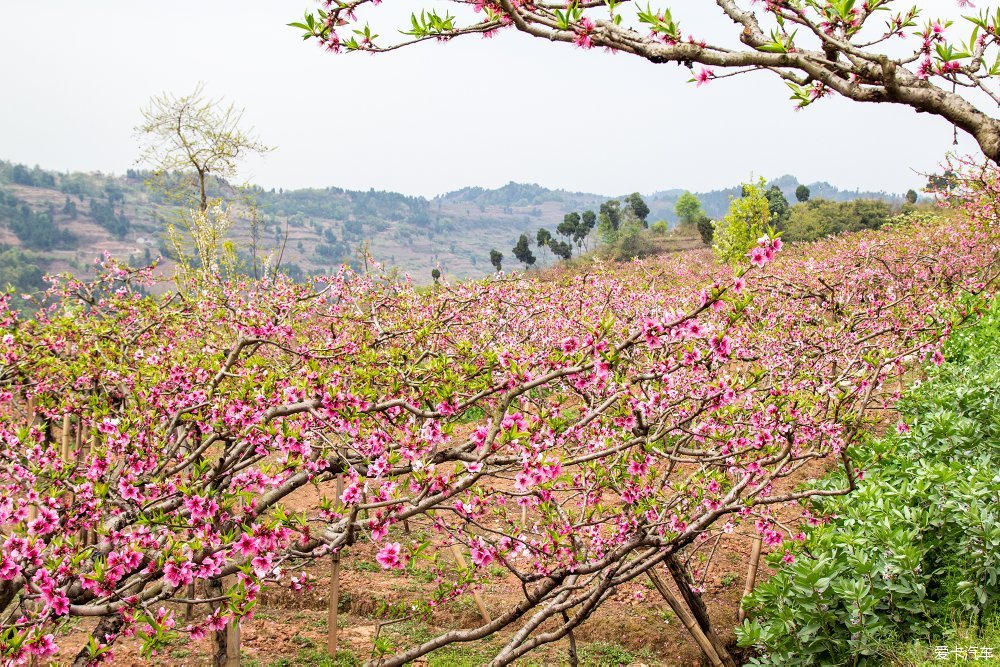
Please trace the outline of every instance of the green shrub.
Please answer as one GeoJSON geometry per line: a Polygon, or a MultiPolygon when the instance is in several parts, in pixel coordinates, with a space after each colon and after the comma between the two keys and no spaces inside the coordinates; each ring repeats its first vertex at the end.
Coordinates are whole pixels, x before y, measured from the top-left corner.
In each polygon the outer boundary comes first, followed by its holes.
{"type": "Polygon", "coordinates": [[[864,229],[876,229],[887,222],[894,214],[892,207],[885,202],[877,200],[857,200],[838,202],[817,198],[792,206],[784,226],[784,238],[790,241],[812,241],[833,234],[849,231],[858,231],[864,229]]]}
{"type": "Polygon", "coordinates": [[[736,632],[741,646],[756,646],[767,654],[750,664],[785,665],[878,665],[900,642],[931,641],[948,633],[957,621],[974,627],[1000,610],[1000,356],[995,341],[1000,339],[1000,318],[995,307],[974,326],[957,332],[946,348],[949,361],[936,371],[932,380],[911,391],[900,407],[911,430],[867,443],[853,454],[867,474],[852,495],[814,502],[812,511],[831,518],[829,523],[808,530],[804,545],[788,548],[798,552],[794,563],[782,565],[780,552],[771,558],[778,573],[743,601],[750,619],[736,632]]]}
{"type": "Polygon", "coordinates": [[[766,233],[771,217],[768,201],[763,188],[764,184],[762,179],[758,185],[744,184],[742,197],[732,200],[729,211],[723,219],[715,224],[713,238],[714,242],[713,249],[718,260],[723,263],[732,263],[742,260],[750,248],[754,246],[759,238],[766,233]]]}
{"type": "Polygon", "coordinates": [[[624,222],[617,232],[614,242],[609,245],[606,252],[614,259],[620,261],[627,261],[637,258],[642,258],[654,254],[656,249],[647,231],[636,221],[631,220],[624,222]]]}

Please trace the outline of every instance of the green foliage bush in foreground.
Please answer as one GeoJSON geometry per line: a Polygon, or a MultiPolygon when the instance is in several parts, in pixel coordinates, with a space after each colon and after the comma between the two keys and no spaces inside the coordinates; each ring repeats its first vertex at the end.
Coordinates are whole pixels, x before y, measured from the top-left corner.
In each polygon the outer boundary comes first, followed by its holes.
{"type": "Polygon", "coordinates": [[[806,541],[788,550],[795,562],[782,565],[783,551],[773,555],[772,566],[779,572],[742,602],[750,617],[737,632],[740,645],[761,648],[766,655],[750,664],[783,665],[878,665],[903,643],[945,644],[956,626],[985,626],[1000,610],[1000,360],[1000,316],[997,302],[976,325],[957,332],[946,349],[948,362],[935,371],[931,381],[914,388],[900,404],[907,426],[901,424],[901,432],[872,442],[854,455],[868,472],[854,494],[814,503],[812,513],[830,517],[829,522],[807,530],[806,541]]]}

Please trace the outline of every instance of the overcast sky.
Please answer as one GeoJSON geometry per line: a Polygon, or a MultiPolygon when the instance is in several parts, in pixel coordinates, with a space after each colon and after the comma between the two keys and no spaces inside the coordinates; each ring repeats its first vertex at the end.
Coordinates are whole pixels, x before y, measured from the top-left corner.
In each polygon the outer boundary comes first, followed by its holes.
{"type": "MultiPolygon", "coordinates": [[[[311,0],[87,0],[1,0],[0,5],[0,158],[61,170],[121,172],[133,165],[138,150],[133,131],[145,100],[161,92],[185,93],[204,80],[210,94],[227,98],[246,109],[245,118],[276,151],[247,167],[246,177],[266,187],[340,186],[355,189],[375,188],[430,196],[469,185],[495,187],[512,180],[602,194],[682,188],[700,191],[729,186],[752,176],[796,175],[805,183],[823,179],[841,187],[901,191],[924,182],[916,173],[933,170],[953,145],[949,124],[905,109],[828,99],[804,111],[795,111],[784,84],[767,74],[714,82],[699,88],[686,82],[691,73],[674,65],[654,65],[633,56],[589,51],[509,33],[488,42],[472,36],[449,44],[427,44],[380,56],[326,54],[284,24],[298,19],[311,0]]],[[[672,4],[686,31],[710,27],[717,11],[709,0],[681,0],[672,4]]],[[[390,10],[420,8],[418,0],[384,0],[390,10]]],[[[922,0],[921,7],[942,11],[955,5],[950,0],[922,0]]],[[[963,138],[961,149],[972,152],[974,145],[963,138]]]]}

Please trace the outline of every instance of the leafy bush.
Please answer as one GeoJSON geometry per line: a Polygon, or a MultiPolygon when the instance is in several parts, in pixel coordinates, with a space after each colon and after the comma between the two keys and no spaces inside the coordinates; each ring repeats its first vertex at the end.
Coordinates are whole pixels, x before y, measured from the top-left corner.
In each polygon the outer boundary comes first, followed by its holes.
{"type": "Polygon", "coordinates": [[[702,241],[706,245],[712,245],[712,242],[714,234],[714,222],[706,216],[704,216],[697,221],[697,230],[702,241]]]}
{"type": "Polygon", "coordinates": [[[745,254],[767,230],[767,226],[771,218],[768,201],[761,181],[758,185],[748,184],[743,185],[743,197],[732,200],[728,214],[715,225],[713,238],[715,242],[713,248],[720,262],[731,263],[741,259],[745,254]]]}
{"type": "Polygon", "coordinates": [[[838,202],[817,198],[793,206],[784,225],[784,238],[791,241],[812,241],[833,234],[849,231],[858,231],[864,229],[876,229],[889,220],[894,213],[892,207],[884,201],[872,200],[859,200],[838,202]]]}
{"type": "Polygon", "coordinates": [[[778,573],[743,601],[750,618],[737,632],[741,645],[762,647],[768,654],[752,664],[789,665],[878,664],[891,646],[899,642],[930,640],[947,632],[957,618],[974,626],[998,611],[1000,592],[1000,419],[1000,359],[994,342],[1000,338],[1000,317],[994,308],[974,326],[956,333],[947,348],[950,362],[937,371],[933,380],[913,390],[900,406],[911,425],[908,432],[874,441],[856,454],[860,462],[872,466],[854,494],[814,503],[813,511],[832,517],[828,524],[811,529],[794,563],[781,566],[782,553],[771,557],[778,573]]]}
{"type": "Polygon", "coordinates": [[[609,247],[608,252],[613,259],[621,261],[628,261],[633,259],[646,257],[655,253],[656,249],[646,230],[635,220],[629,220],[623,224],[617,232],[615,240],[609,247]]]}

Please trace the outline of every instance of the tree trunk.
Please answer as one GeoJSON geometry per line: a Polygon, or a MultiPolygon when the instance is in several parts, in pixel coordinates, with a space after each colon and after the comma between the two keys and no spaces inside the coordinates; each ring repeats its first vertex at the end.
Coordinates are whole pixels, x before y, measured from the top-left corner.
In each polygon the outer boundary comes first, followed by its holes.
{"type": "MultiPolygon", "coordinates": [[[[571,628],[567,634],[569,644],[568,657],[568,662],[571,667],[577,667],[579,666],[577,647],[575,637],[573,630],[571,628]]],[[[566,611],[562,612],[562,617],[565,623],[569,623],[569,617],[566,611]]]]}
{"type": "MultiPolygon", "coordinates": [[[[123,624],[122,618],[116,614],[112,616],[106,616],[102,618],[93,632],[91,636],[101,644],[104,644],[106,635],[112,634],[117,634],[120,630],[123,624]]],[[[89,646],[84,646],[76,655],[71,667],[87,667],[91,661],[91,656],[89,650],[89,646]]]]}
{"type": "MultiPolygon", "coordinates": [[[[224,628],[212,633],[212,648],[211,663],[213,667],[227,667],[229,654],[228,645],[228,628],[224,628]]],[[[206,598],[212,598],[221,596],[223,592],[221,580],[213,578],[206,581],[206,598]]],[[[217,601],[210,604],[213,611],[217,610],[222,606],[217,601]]]]}

